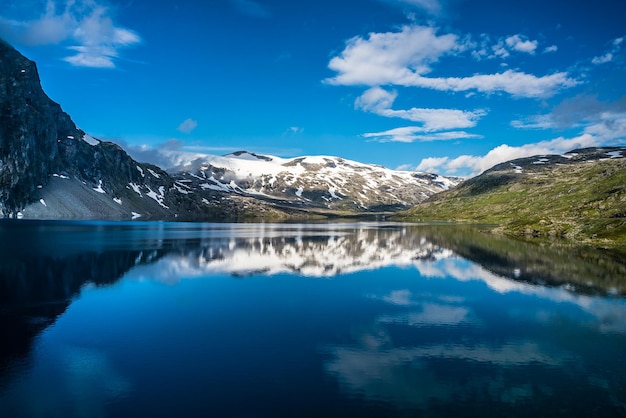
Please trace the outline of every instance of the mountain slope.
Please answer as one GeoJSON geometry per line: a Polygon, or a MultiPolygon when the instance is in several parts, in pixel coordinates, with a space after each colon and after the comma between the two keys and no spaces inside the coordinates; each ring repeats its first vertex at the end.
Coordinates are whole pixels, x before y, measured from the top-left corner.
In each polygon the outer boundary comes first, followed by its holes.
{"type": "Polygon", "coordinates": [[[459,182],[458,178],[449,178],[431,174],[392,170],[379,166],[360,163],[333,156],[306,156],[287,159],[241,151],[223,157],[207,156],[168,170],[178,181],[196,190],[213,190],[250,196],[269,201],[279,205],[312,209],[323,209],[356,212],[378,212],[405,209],[419,203],[435,193],[445,190],[459,182]]]}
{"type": "Polygon", "coordinates": [[[402,172],[333,157],[302,157],[287,159],[241,152],[222,157],[205,156],[168,173],[156,166],[137,162],[116,144],[95,139],[76,127],[69,115],[42,91],[36,65],[0,39],[0,217],[47,219],[146,219],[200,221],[277,220],[289,218],[394,211],[407,208],[456,183],[458,179],[423,173],[402,172]]]}
{"type": "Polygon", "coordinates": [[[400,215],[398,219],[413,221],[446,221],[497,224],[503,232],[516,235],[535,236],[560,236],[597,244],[626,246],[626,147],[591,148],[572,151],[562,156],[556,155],[540,156],[520,159],[500,164],[478,176],[462,183],[446,192],[434,196],[418,206],[400,215]]]}
{"type": "Polygon", "coordinates": [[[138,163],[116,144],[97,140],[76,127],[70,117],[42,91],[36,65],[0,39],[0,217],[59,219],[97,219],[232,220],[252,216],[287,217],[284,213],[241,197],[224,202],[221,194],[209,191],[198,195],[154,165],[138,163]]]}

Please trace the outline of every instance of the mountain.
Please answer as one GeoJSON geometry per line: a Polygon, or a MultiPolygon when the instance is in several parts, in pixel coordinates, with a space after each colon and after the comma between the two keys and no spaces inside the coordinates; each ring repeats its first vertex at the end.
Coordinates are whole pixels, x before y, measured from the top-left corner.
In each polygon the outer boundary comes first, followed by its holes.
{"type": "Polygon", "coordinates": [[[519,159],[497,165],[478,176],[465,181],[445,192],[435,195],[416,207],[399,215],[397,219],[409,221],[443,221],[494,224],[499,225],[498,230],[512,235],[537,237],[542,236],[564,237],[597,245],[626,247],[626,147],[582,148],[562,155],[545,155],[519,159]]]}
{"type": "Polygon", "coordinates": [[[27,59],[8,44],[0,40],[0,217],[64,218],[103,218],[128,219],[141,216],[148,218],[168,219],[185,210],[201,212],[201,202],[187,198],[175,186],[175,181],[159,168],[151,165],[138,163],[116,144],[96,140],[77,128],[69,116],[43,92],[35,63],[27,59]]]}
{"type": "Polygon", "coordinates": [[[288,159],[241,152],[222,157],[206,156],[167,172],[156,166],[135,161],[118,145],[93,138],[78,128],[62,108],[45,94],[41,87],[36,65],[0,39],[0,217],[47,219],[154,219],[162,220],[229,221],[261,219],[272,220],[328,215],[332,211],[350,214],[396,210],[409,207],[456,183],[458,179],[441,177],[436,175],[396,171],[333,157],[303,157],[288,159]]]}
{"type": "Polygon", "coordinates": [[[445,190],[458,183],[461,179],[444,177],[433,174],[393,170],[380,166],[361,163],[331,156],[306,156],[287,159],[242,151],[224,156],[207,156],[168,170],[179,182],[194,190],[212,190],[249,196],[272,202],[281,207],[293,207],[311,210],[327,210],[357,212],[382,212],[406,209],[424,200],[433,194],[445,190]]]}

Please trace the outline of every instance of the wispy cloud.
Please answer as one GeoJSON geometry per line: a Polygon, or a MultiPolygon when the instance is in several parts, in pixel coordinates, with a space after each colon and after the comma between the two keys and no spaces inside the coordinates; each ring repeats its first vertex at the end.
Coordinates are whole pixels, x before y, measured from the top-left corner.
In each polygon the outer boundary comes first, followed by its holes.
{"type": "Polygon", "coordinates": [[[297,126],[292,126],[288,128],[286,132],[292,134],[300,134],[304,132],[304,128],[297,126]]]}
{"type": "Polygon", "coordinates": [[[599,100],[597,95],[580,94],[573,97],[567,98],[553,108],[550,113],[531,116],[525,118],[512,121],[511,125],[516,128],[521,129],[558,129],[582,127],[603,122],[609,114],[618,114],[626,112],[626,95],[614,102],[604,102],[599,100]]]}
{"type": "Polygon", "coordinates": [[[471,139],[482,138],[482,135],[473,134],[463,131],[433,132],[435,133],[424,133],[423,128],[419,127],[410,126],[408,127],[401,127],[381,132],[363,134],[363,137],[373,139],[382,142],[403,142],[407,143],[416,141],[421,142],[444,141],[463,139],[471,139]]]}
{"type": "Polygon", "coordinates": [[[196,128],[198,124],[197,121],[190,118],[189,118],[185,120],[178,126],[178,128],[177,129],[182,132],[185,133],[190,133],[196,128]]]}
{"type": "MultiPolygon", "coordinates": [[[[135,32],[119,26],[114,22],[110,9],[96,1],[90,0],[48,0],[44,12],[38,16],[33,13],[32,18],[22,20],[0,17],[0,36],[12,43],[31,46],[42,45],[64,44],[73,53],[63,59],[74,66],[105,68],[114,68],[120,49],[140,43],[142,38],[135,32]]],[[[35,2],[27,0],[19,4],[20,13],[29,13],[38,10],[35,2]]]]}
{"type": "Polygon", "coordinates": [[[559,48],[555,45],[551,45],[547,47],[542,51],[545,53],[553,53],[557,51],[558,49],[559,48]]]}
{"type": "Polygon", "coordinates": [[[464,155],[454,158],[443,157],[439,158],[428,158],[421,161],[415,170],[424,171],[433,171],[451,175],[476,175],[492,167],[497,164],[518,158],[528,157],[536,155],[561,154],[579,148],[613,145],[626,144],[626,111],[615,111],[604,111],[599,114],[594,122],[587,124],[579,135],[571,138],[560,137],[549,140],[517,146],[511,146],[503,144],[494,148],[483,156],[469,155],[464,155]]]}
{"type": "Polygon", "coordinates": [[[403,119],[421,123],[421,127],[414,127],[415,131],[429,132],[474,127],[479,119],[487,113],[483,110],[467,111],[455,109],[429,108],[413,108],[405,110],[395,110],[391,108],[397,96],[396,92],[390,92],[378,87],[372,87],[363,93],[355,102],[355,108],[377,114],[381,116],[403,119]]]}
{"type": "MultiPolygon", "coordinates": [[[[350,39],[341,53],[330,60],[328,67],[338,73],[334,77],[328,78],[324,82],[335,85],[363,85],[370,86],[391,85],[419,87],[442,91],[475,91],[488,94],[499,92],[506,93],[516,97],[530,97],[535,98],[550,97],[560,90],[578,85],[579,81],[569,76],[568,72],[557,72],[542,76],[538,76],[519,71],[509,70],[500,73],[488,74],[475,74],[470,76],[434,77],[427,76],[441,58],[447,55],[458,55],[476,45],[469,40],[461,40],[457,35],[449,34],[437,35],[437,28],[417,25],[405,25],[399,32],[371,33],[366,38],[358,36],[350,39]]],[[[529,41],[518,35],[510,36],[510,47],[530,54],[536,47],[535,41],[529,41]]]]}
{"type": "Polygon", "coordinates": [[[596,65],[604,64],[611,62],[624,44],[624,37],[619,37],[612,41],[610,50],[603,54],[604,55],[597,56],[592,59],[592,63],[596,65]]]}

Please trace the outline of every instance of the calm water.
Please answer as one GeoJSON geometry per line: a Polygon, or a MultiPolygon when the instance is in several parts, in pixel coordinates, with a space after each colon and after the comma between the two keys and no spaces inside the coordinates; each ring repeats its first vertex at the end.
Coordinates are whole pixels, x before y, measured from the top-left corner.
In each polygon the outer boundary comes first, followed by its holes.
{"type": "Polygon", "coordinates": [[[508,416],[626,416],[626,261],[608,252],[526,244],[460,227],[387,224],[224,224],[0,222],[0,417],[281,417],[508,416]]]}

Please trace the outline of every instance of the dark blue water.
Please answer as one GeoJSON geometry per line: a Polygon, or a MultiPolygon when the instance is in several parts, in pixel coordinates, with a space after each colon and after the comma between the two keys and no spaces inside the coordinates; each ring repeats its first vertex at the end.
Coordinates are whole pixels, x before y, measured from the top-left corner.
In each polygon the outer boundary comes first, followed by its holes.
{"type": "Polygon", "coordinates": [[[621,254],[555,245],[523,243],[456,226],[414,226],[394,224],[232,224],[1,222],[0,227],[0,417],[292,417],[521,416],[626,416],[626,265],[621,254]]]}

